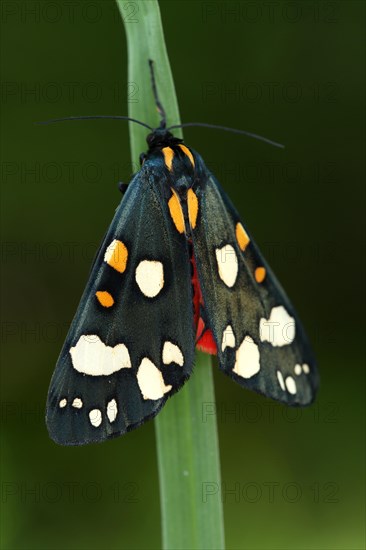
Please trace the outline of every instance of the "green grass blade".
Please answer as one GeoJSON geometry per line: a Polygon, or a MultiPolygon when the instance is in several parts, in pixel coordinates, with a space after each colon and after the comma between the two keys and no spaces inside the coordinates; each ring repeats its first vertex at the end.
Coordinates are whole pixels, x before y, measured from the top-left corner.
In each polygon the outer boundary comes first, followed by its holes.
{"type": "MultiPolygon", "coordinates": [[[[132,95],[128,99],[128,115],[138,119],[156,128],[160,122],[154,101],[148,64],[148,59],[152,59],[154,63],[154,70],[160,99],[167,113],[167,125],[179,124],[180,120],[177,100],[170,66],[165,44],[159,7],[157,0],[143,0],[132,2],[121,0],[116,0],[123,20],[127,37],[128,59],[128,88],[132,95]]],[[[138,163],[139,156],[146,148],[146,129],[130,122],[130,136],[132,160],[134,164],[138,163]]],[[[179,130],[175,133],[178,137],[182,135],[179,130]]]]}
{"type": "Polygon", "coordinates": [[[214,402],[214,389],[210,356],[197,352],[195,370],[191,378],[180,392],[169,401],[156,420],[156,427],[162,514],[163,547],[167,550],[180,549],[224,549],[224,529],[222,505],[219,496],[220,492],[220,466],[216,419],[214,415],[205,414],[214,402]]]}
{"type": "MultiPolygon", "coordinates": [[[[161,502],[163,547],[167,550],[186,549],[220,550],[224,548],[224,529],[222,505],[218,495],[210,496],[206,493],[220,492],[220,464],[216,420],[214,415],[202,416],[206,404],[213,404],[215,400],[210,356],[198,353],[194,373],[181,391],[170,400],[155,420],[161,502]]],[[[154,127],[160,124],[152,93],[148,63],[148,58],[153,60],[160,99],[166,111],[168,125],[180,123],[178,105],[164,39],[158,3],[154,0],[131,2],[116,0],[126,29],[128,49],[128,80],[130,88],[135,90],[134,101],[129,101],[129,116],[139,119],[154,127]],[[131,17],[131,4],[135,11],[131,17]]],[[[146,150],[146,130],[130,122],[130,134],[132,161],[136,169],[140,153],[146,150]]],[[[182,135],[178,130],[175,135],[182,135]]]]}

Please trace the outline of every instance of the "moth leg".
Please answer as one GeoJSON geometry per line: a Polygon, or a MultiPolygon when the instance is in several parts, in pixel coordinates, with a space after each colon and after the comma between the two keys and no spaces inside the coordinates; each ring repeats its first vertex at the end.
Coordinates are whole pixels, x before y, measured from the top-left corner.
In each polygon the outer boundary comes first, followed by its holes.
{"type": "Polygon", "coordinates": [[[118,182],[118,187],[119,191],[123,194],[125,194],[125,193],[127,189],[129,184],[127,183],[122,182],[118,182]]]}
{"type": "Polygon", "coordinates": [[[139,157],[139,161],[141,166],[142,166],[147,156],[146,153],[141,153],[139,157]]]}

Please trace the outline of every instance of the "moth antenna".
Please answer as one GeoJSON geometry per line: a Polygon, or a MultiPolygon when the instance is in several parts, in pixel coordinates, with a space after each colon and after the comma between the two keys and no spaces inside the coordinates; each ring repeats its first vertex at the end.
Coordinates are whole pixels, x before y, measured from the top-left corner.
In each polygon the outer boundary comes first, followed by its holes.
{"type": "Polygon", "coordinates": [[[51,119],[44,121],[35,122],[35,124],[44,125],[65,121],[76,120],[85,120],[102,119],[125,120],[133,122],[138,124],[150,130],[153,130],[153,128],[145,123],[136,119],[127,116],[101,115],[94,115],[90,116],[74,116],[61,118],[51,119]]]}
{"type": "Polygon", "coordinates": [[[224,126],[211,124],[207,123],[193,122],[185,123],[178,125],[173,125],[166,129],[169,131],[176,128],[193,127],[204,127],[208,128],[221,130],[243,135],[253,138],[257,140],[265,142],[273,146],[280,148],[285,148],[284,145],[264,137],[254,133],[243,130],[228,127],[224,126]]]}
{"type": "Polygon", "coordinates": [[[161,130],[166,128],[166,113],[159,99],[157,89],[155,76],[153,64],[154,64],[153,60],[149,59],[149,64],[151,79],[152,88],[156,106],[159,114],[161,118],[160,125],[161,130]]]}

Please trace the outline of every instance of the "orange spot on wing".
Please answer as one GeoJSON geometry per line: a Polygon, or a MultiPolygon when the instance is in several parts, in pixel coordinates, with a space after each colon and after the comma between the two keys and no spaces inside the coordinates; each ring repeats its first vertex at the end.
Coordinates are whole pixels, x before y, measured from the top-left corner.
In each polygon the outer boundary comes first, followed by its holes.
{"type": "Polygon", "coordinates": [[[246,248],[250,242],[250,239],[243,226],[239,221],[236,225],[236,238],[239,246],[242,251],[245,251],[246,248]]]}
{"type": "Polygon", "coordinates": [[[114,305],[114,300],[112,296],[109,292],[105,291],[96,291],[96,296],[101,305],[108,308],[114,305]]]}
{"type": "Polygon", "coordinates": [[[165,147],[161,149],[164,156],[164,160],[165,164],[170,171],[172,170],[172,164],[174,156],[174,151],[169,147],[165,147]]]}
{"type": "Polygon", "coordinates": [[[194,158],[191,152],[185,145],[181,144],[179,144],[180,149],[184,152],[189,159],[194,168],[195,165],[194,158]]]}
{"type": "Polygon", "coordinates": [[[194,229],[196,225],[199,205],[198,204],[198,199],[196,195],[192,189],[188,189],[187,195],[188,209],[189,220],[192,228],[194,229]]]}
{"type": "Polygon", "coordinates": [[[179,233],[183,233],[185,229],[184,217],[179,198],[177,194],[174,189],[170,189],[172,190],[172,195],[168,202],[168,205],[171,217],[175,225],[175,226],[179,233]]]}
{"type": "Polygon", "coordinates": [[[122,274],[125,271],[127,263],[128,256],[128,252],[127,248],[123,242],[115,239],[108,247],[105,254],[104,259],[110,266],[122,274]]]}
{"type": "Polygon", "coordinates": [[[259,283],[263,282],[266,276],[266,269],[263,267],[257,267],[255,271],[255,278],[258,283],[259,283]]]}

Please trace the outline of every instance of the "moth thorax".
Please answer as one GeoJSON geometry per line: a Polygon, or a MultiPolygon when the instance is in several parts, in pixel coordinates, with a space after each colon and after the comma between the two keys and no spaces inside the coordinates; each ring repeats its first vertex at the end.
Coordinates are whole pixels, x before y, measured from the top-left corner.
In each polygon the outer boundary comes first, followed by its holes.
{"type": "Polygon", "coordinates": [[[175,179],[174,183],[174,187],[175,189],[179,194],[184,193],[190,188],[192,187],[193,183],[193,179],[191,178],[186,174],[184,174],[175,179]]]}

